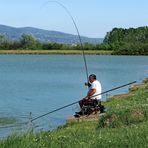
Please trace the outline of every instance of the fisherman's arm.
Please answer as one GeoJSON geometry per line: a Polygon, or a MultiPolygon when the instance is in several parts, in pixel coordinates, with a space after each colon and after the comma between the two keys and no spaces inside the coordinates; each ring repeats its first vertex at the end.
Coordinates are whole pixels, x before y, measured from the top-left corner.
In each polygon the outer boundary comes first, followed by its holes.
{"type": "Polygon", "coordinates": [[[85,100],[88,100],[89,99],[96,93],[96,89],[91,89],[88,93],[86,97],[82,98],[85,100]]]}

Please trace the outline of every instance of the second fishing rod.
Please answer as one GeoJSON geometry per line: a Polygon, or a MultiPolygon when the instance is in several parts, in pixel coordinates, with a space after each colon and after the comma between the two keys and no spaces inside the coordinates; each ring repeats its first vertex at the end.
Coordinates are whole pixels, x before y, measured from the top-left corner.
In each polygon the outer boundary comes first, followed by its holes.
{"type": "MultiPolygon", "coordinates": [[[[78,102],[82,100],[77,100],[79,101],[76,101],[67,105],[63,106],[49,112],[44,114],[32,119],[31,122],[32,122],[38,119],[48,115],[52,113],[56,112],[63,109],[78,103],[80,103],[78,102]]],[[[100,95],[105,94],[112,91],[125,87],[129,85],[131,85],[137,82],[135,81],[129,83],[116,87],[111,89],[103,92],[99,94],[92,96],[93,97],[100,95]]]]}

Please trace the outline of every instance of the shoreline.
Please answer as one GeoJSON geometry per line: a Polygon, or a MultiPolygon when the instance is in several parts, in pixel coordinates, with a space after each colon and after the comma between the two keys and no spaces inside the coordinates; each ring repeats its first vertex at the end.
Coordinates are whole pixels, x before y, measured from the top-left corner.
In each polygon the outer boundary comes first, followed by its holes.
{"type": "MultiPolygon", "coordinates": [[[[1,50],[0,48],[0,55],[82,55],[83,53],[83,51],[81,50],[28,50],[30,49],[24,50],[1,50]]],[[[148,55],[129,55],[119,54],[121,55],[117,54],[114,54],[114,51],[108,50],[84,50],[85,55],[105,55],[112,56],[110,55],[117,56],[148,56],[148,55]]]]}
{"type": "Polygon", "coordinates": [[[111,96],[109,96],[105,102],[114,100],[115,99],[128,99],[126,98],[134,96],[135,92],[139,90],[140,89],[145,88],[148,83],[148,78],[145,78],[142,82],[142,83],[135,84],[129,87],[128,88],[128,92],[127,93],[119,94],[111,96]]]}
{"type": "MultiPolygon", "coordinates": [[[[82,54],[82,50],[0,50],[0,55],[6,55],[13,54],[20,55],[22,54],[33,55],[31,54],[36,55],[80,55],[82,54]]],[[[111,55],[112,53],[112,51],[98,50],[85,50],[85,54],[88,55],[111,55]]]]}
{"type": "MultiPolygon", "coordinates": [[[[102,102],[102,104],[107,104],[107,103],[117,99],[117,100],[120,99],[128,99],[130,97],[134,96],[136,91],[138,91],[140,89],[145,88],[148,83],[148,78],[145,78],[142,82],[142,83],[135,84],[129,87],[128,88],[129,91],[126,93],[116,95],[110,96],[106,99],[108,100],[102,102]]],[[[107,113],[96,113],[98,114],[94,114],[87,116],[81,116],[80,118],[76,118],[73,116],[68,117],[66,120],[66,124],[68,124],[80,122],[95,121],[99,121],[100,117],[105,115],[107,113]]]]}

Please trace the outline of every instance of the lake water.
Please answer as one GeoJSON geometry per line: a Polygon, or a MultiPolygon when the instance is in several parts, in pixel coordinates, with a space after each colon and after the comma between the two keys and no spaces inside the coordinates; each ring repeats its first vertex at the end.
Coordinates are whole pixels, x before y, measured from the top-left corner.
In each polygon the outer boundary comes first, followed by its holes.
{"type": "MultiPolygon", "coordinates": [[[[36,117],[60,107],[76,101],[84,97],[88,89],[83,85],[86,81],[86,76],[85,72],[83,59],[81,55],[1,55],[0,58],[0,118],[7,117],[14,118],[17,120],[16,123],[11,125],[7,127],[3,126],[0,126],[0,138],[14,132],[26,129],[26,124],[20,124],[24,122],[28,122],[30,111],[32,114],[32,118],[36,117]]],[[[102,84],[103,90],[104,91],[108,90],[113,88],[136,80],[140,83],[144,78],[148,77],[148,57],[144,56],[86,56],[88,67],[89,73],[95,73],[102,84]]],[[[35,121],[34,126],[39,130],[47,130],[62,124],[64,123],[66,118],[74,114],[74,112],[78,110],[78,105],[74,105],[72,106],[39,119],[35,121]]],[[[110,93],[107,95],[111,95],[119,93],[124,93],[128,91],[128,87],[126,87],[110,93]]],[[[106,95],[103,95],[103,100],[106,100],[106,95]]]]}

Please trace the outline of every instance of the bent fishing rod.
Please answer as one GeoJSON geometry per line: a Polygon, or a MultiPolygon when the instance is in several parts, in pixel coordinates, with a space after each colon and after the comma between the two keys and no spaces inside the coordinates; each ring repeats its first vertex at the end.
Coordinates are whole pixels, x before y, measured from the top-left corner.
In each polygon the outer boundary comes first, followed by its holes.
{"type": "MultiPolygon", "coordinates": [[[[48,115],[52,113],[56,112],[63,109],[78,103],[82,100],[78,100],[78,101],[72,103],[64,106],[62,107],[60,107],[56,109],[44,114],[37,117],[29,121],[31,121],[32,122],[38,119],[48,115]]],[[[103,92],[99,94],[93,96],[91,97],[95,97],[99,95],[100,95],[113,91],[124,87],[132,84],[136,83],[136,81],[134,81],[129,83],[116,87],[111,89],[103,92]]]]}
{"type": "Polygon", "coordinates": [[[46,5],[48,3],[55,3],[62,7],[66,12],[72,21],[77,32],[78,37],[79,41],[82,51],[82,53],[84,61],[85,70],[87,79],[87,83],[89,83],[88,74],[88,69],[87,65],[86,58],[83,45],[82,42],[82,41],[79,30],[77,26],[76,22],[73,17],[69,10],[65,7],[66,6],[61,3],[57,1],[52,0],[54,1],[50,0],[52,1],[48,1],[44,4],[46,5]]]}

